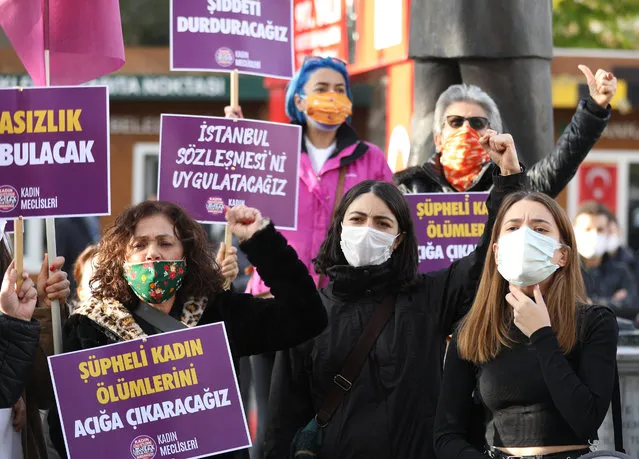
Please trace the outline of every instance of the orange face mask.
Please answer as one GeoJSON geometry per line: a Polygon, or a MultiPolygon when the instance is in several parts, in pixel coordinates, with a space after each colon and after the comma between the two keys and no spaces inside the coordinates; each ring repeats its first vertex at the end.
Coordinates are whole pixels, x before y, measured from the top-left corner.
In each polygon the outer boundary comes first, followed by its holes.
{"type": "Polygon", "coordinates": [[[323,93],[312,93],[306,96],[306,111],[307,117],[314,121],[315,125],[324,130],[334,130],[347,120],[352,113],[352,103],[346,94],[331,92],[323,93]]]}
{"type": "Polygon", "coordinates": [[[490,156],[479,143],[480,136],[478,132],[467,126],[463,126],[447,139],[441,151],[440,162],[447,180],[457,191],[466,191],[473,183],[485,164],[490,161],[490,156]]]}

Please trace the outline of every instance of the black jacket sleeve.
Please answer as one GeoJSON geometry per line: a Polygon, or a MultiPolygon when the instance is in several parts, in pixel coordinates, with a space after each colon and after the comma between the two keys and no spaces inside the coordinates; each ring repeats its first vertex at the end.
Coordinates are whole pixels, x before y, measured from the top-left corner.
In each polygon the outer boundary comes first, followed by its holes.
{"type": "Polygon", "coordinates": [[[530,341],[536,352],[545,381],[555,406],[574,432],[581,438],[593,438],[604,419],[611,401],[614,379],[618,333],[618,326],[614,314],[607,308],[598,307],[592,310],[584,333],[577,373],[573,370],[558,343],[555,333],[551,327],[544,327],[531,335],[530,341]]]}
{"type": "Polygon", "coordinates": [[[484,455],[472,446],[467,440],[468,430],[471,420],[471,410],[473,402],[472,395],[476,385],[476,368],[471,362],[461,359],[458,353],[456,336],[454,336],[449,345],[446,357],[443,380],[437,408],[434,426],[434,446],[436,454],[439,459],[485,459],[484,455]]]}
{"type": "Polygon", "coordinates": [[[288,245],[284,237],[271,224],[240,245],[274,297],[269,299],[259,299],[247,294],[237,294],[229,292],[220,293],[215,301],[216,308],[207,308],[200,323],[210,323],[215,321],[213,309],[218,309],[225,323],[231,348],[235,357],[256,354],[290,348],[308,340],[320,333],[327,326],[327,314],[314,283],[305,266],[298,258],[294,249],[288,245]]]}
{"type": "Polygon", "coordinates": [[[265,441],[265,459],[281,459],[289,456],[291,442],[297,431],[313,419],[315,412],[312,399],[309,377],[306,367],[306,362],[312,348],[312,341],[288,351],[278,352],[273,370],[269,403],[267,429],[265,441]]]}
{"type": "Polygon", "coordinates": [[[532,166],[528,172],[533,190],[542,192],[554,198],[559,194],[574,176],[579,166],[598,140],[606,126],[611,114],[610,106],[605,109],[599,106],[594,100],[590,98],[581,100],[573,117],[558,140],[554,151],[532,166]]]}
{"type": "Polygon", "coordinates": [[[67,320],[63,328],[63,352],[70,352],[80,350],[93,348],[109,344],[111,343],[108,338],[98,325],[86,316],[78,314],[73,314],[67,320]]]}
{"type": "Polygon", "coordinates": [[[8,408],[13,406],[22,393],[33,363],[40,336],[40,323],[34,320],[27,322],[0,313],[0,408],[8,408]]]}
{"type": "Polygon", "coordinates": [[[440,322],[443,333],[451,333],[455,323],[465,315],[472,304],[475,292],[481,276],[485,259],[488,252],[493,228],[497,213],[505,196],[514,192],[526,189],[528,185],[526,174],[522,173],[505,176],[499,175],[499,169],[495,168],[493,176],[494,186],[491,191],[487,202],[488,214],[488,219],[481,238],[474,252],[467,256],[455,262],[448,268],[427,274],[426,278],[430,281],[429,296],[431,305],[439,305],[440,311],[440,322]]]}

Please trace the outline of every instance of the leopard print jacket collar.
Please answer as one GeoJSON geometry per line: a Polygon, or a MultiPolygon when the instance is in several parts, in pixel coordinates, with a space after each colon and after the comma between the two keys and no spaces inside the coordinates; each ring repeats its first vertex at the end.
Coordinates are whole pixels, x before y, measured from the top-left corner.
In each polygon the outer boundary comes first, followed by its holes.
{"type": "MultiPolygon", "coordinates": [[[[100,300],[91,298],[77,306],[72,313],[86,316],[119,340],[126,341],[144,337],[147,335],[138,324],[129,310],[121,303],[115,299],[100,300]]],[[[195,298],[191,297],[185,302],[180,319],[187,327],[192,327],[196,326],[202,315],[207,304],[207,297],[195,298]]]]}

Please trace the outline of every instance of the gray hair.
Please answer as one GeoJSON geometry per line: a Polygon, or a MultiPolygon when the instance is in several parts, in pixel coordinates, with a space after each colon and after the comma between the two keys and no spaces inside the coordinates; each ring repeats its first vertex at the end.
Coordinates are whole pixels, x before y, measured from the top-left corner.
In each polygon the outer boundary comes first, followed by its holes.
{"type": "Polygon", "coordinates": [[[450,86],[441,94],[436,103],[433,121],[433,134],[440,134],[445,123],[444,114],[447,108],[452,104],[458,102],[466,102],[475,103],[481,106],[487,114],[490,128],[498,132],[502,132],[502,122],[498,107],[492,98],[480,88],[474,85],[460,84],[450,86]]]}

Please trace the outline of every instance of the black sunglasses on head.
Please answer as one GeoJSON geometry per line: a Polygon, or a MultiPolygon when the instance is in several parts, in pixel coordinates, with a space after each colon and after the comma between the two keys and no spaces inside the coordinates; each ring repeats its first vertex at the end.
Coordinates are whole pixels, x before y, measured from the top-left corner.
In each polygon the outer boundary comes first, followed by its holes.
{"type": "Polygon", "coordinates": [[[454,115],[446,116],[446,120],[449,126],[455,129],[462,127],[465,121],[468,121],[471,127],[476,130],[481,130],[485,129],[489,126],[489,122],[488,118],[475,116],[476,117],[465,117],[454,115]]]}
{"type": "Polygon", "coordinates": [[[347,66],[347,62],[339,58],[331,56],[325,56],[327,57],[312,55],[307,55],[304,59],[303,64],[305,64],[309,62],[320,61],[327,59],[335,63],[342,64],[340,65],[347,66]]]}

